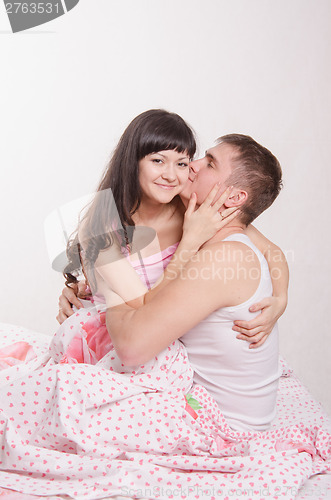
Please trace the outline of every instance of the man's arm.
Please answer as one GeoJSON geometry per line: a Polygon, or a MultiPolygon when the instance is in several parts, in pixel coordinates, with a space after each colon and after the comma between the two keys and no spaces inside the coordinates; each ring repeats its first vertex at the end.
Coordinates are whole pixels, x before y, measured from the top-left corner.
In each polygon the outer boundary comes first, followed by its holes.
{"type": "Polygon", "coordinates": [[[286,307],[287,302],[289,279],[289,269],[285,255],[279,247],[269,240],[259,231],[253,226],[249,225],[245,232],[254,244],[261,252],[267,260],[273,285],[273,295],[282,299],[284,304],[284,311],[286,307]]]}
{"type": "Polygon", "coordinates": [[[162,275],[154,285],[151,290],[147,290],[142,284],[136,273],[123,257],[116,245],[100,253],[96,262],[95,268],[109,288],[122,298],[131,307],[138,308],[142,305],[141,301],[149,301],[172,280],[179,276],[183,269],[193,256],[198,252],[199,248],[211,238],[223,227],[238,215],[238,208],[229,208],[223,211],[220,218],[219,210],[230,193],[232,188],[228,188],[219,196],[219,184],[215,184],[202,204],[196,210],[196,193],[192,194],[184,216],[183,234],[175,253],[162,275]]]}
{"type": "MultiPolygon", "coordinates": [[[[200,207],[196,211],[196,194],[192,195],[184,217],[183,236],[175,253],[165,272],[149,292],[144,287],[137,274],[121,252],[116,242],[106,250],[101,251],[95,264],[96,276],[98,291],[104,295],[109,304],[115,300],[119,301],[121,299],[132,307],[138,308],[142,305],[142,301],[149,301],[169,282],[167,278],[173,279],[178,276],[183,268],[200,247],[204,243],[237,215],[238,210],[234,208],[223,210],[221,219],[219,210],[232,189],[227,189],[219,196],[219,184],[216,184],[200,207]]],[[[59,299],[59,312],[57,319],[60,324],[73,313],[72,304],[78,308],[83,306],[75,297],[76,285],[70,288],[64,288],[59,299]]],[[[83,229],[81,226],[80,231],[81,245],[84,240],[83,229]]],[[[79,288],[85,286],[78,284],[79,288]]]]}
{"type": "MultiPolygon", "coordinates": [[[[252,296],[258,285],[260,277],[243,281],[241,273],[237,272],[235,259],[230,257],[239,248],[241,252],[251,251],[246,246],[236,242],[224,242],[211,245],[198,252],[197,258],[187,264],[182,273],[155,296],[152,301],[135,310],[125,305],[107,309],[106,318],[106,323],[116,350],[120,358],[125,365],[139,365],[149,360],[193,327],[218,308],[240,304],[252,296]],[[216,257],[221,245],[227,245],[226,254],[229,258],[222,260],[216,257]]],[[[254,259],[243,259],[247,268],[247,276],[251,276],[250,268],[256,269],[259,264],[256,255],[254,259]]]]}
{"type": "Polygon", "coordinates": [[[213,205],[211,205],[218,189],[217,184],[209,194],[205,201],[198,209],[194,211],[196,203],[196,194],[191,197],[184,219],[183,230],[183,235],[176,251],[164,272],[155,285],[144,297],[144,303],[151,301],[157,293],[159,293],[170,281],[175,279],[182,273],[184,268],[197,253],[202,246],[206,242],[215,235],[216,231],[218,231],[237,216],[239,210],[235,208],[228,208],[222,212],[222,218],[220,218],[219,210],[230,191],[229,187],[213,205]]]}

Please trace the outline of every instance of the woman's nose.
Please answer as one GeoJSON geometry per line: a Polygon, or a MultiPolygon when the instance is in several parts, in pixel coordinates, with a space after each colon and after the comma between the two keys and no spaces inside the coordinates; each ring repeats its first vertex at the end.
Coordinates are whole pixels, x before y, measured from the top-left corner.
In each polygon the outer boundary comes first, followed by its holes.
{"type": "Polygon", "coordinates": [[[162,172],[162,176],[163,178],[168,180],[169,181],[174,181],[176,178],[175,167],[172,165],[168,165],[164,171],[162,172]]]}

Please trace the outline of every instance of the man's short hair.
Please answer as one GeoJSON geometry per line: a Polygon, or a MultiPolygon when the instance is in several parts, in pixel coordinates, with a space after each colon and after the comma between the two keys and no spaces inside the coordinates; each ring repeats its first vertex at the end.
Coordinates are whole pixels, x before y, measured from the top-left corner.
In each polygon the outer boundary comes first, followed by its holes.
{"type": "Polygon", "coordinates": [[[230,144],[234,149],[234,156],[232,160],[232,172],[227,180],[227,184],[247,191],[248,195],[248,199],[240,209],[240,219],[245,225],[249,224],[273,203],[282,188],[282,172],[280,164],[276,157],[267,149],[248,136],[240,134],[229,134],[218,138],[217,144],[230,144]]]}

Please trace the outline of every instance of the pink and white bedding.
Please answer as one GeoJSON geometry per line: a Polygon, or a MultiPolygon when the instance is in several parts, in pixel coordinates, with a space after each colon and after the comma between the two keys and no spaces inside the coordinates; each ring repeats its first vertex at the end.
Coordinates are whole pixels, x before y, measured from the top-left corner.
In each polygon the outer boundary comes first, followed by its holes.
{"type": "Polygon", "coordinates": [[[278,415],[270,430],[265,432],[237,432],[230,429],[219,408],[204,388],[192,385],[192,373],[183,344],[177,341],[146,365],[126,372],[112,350],[95,364],[77,363],[59,363],[49,354],[48,337],[9,325],[0,325],[0,332],[0,425],[0,494],[13,500],[32,499],[37,495],[49,498],[97,499],[114,497],[159,499],[178,498],[199,499],[237,498],[256,499],[331,498],[331,433],[327,416],[294,375],[284,366],[285,377],[281,377],[277,404],[278,415]],[[17,346],[18,358],[12,348],[13,343],[17,346]]]}

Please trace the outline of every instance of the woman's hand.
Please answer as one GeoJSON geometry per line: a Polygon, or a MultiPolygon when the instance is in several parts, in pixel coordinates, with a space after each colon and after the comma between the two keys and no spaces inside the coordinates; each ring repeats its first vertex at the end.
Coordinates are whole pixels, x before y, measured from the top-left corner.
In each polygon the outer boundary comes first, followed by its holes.
{"type": "Polygon", "coordinates": [[[78,298],[78,297],[83,299],[90,294],[87,286],[85,281],[80,281],[79,283],[73,284],[69,287],[65,287],[62,291],[62,293],[59,298],[59,312],[56,317],[57,321],[61,324],[70,316],[74,313],[72,307],[74,306],[78,309],[84,307],[78,298]]]}
{"type": "Polygon", "coordinates": [[[274,327],[278,319],[283,313],[286,307],[287,301],[280,297],[269,297],[250,307],[250,312],[256,312],[261,310],[261,313],[253,319],[249,321],[235,321],[232,329],[235,331],[240,333],[236,338],[245,340],[251,343],[249,348],[256,348],[262,345],[267,339],[274,327]]]}
{"type": "Polygon", "coordinates": [[[198,250],[204,243],[210,239],[222,228],[238,215],[239,210],[235,208],[229,208],[220,212],[220,209],[230,194],[233,187],[227,188],[219,197],[218,193],[220,184],[216,184],[210,192],[204,202],[195,210],[197,198],[195,193],[192,194],[186,211],[184,217],[182,241],[187,242],[198,250]]]}

